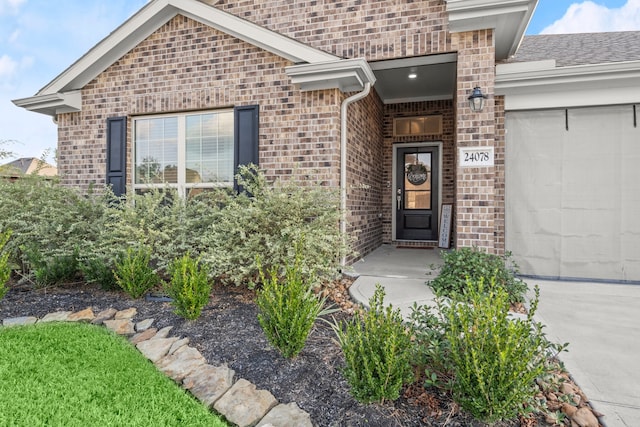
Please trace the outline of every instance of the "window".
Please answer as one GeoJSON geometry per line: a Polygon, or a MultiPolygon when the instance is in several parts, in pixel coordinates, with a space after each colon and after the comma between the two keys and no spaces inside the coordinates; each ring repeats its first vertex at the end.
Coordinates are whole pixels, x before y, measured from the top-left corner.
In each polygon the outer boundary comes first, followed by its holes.
{"type": "Polygon", "coordinates": [[[219,111],[140,117],[134,119],[134,187],[136,191],[157,187],[175,187],[181,196],[187,196],[211,188],[223,186],[233,186],[234,166],[234,110],[219,111]]]}
{"type": "Polygon", "coordinates": [[[411,136],[434,135],[440,135],[443,131],[443,115],[431,115],[427,116],[408,117],[400,118],[394,118],[394,136],[411,136]]]}

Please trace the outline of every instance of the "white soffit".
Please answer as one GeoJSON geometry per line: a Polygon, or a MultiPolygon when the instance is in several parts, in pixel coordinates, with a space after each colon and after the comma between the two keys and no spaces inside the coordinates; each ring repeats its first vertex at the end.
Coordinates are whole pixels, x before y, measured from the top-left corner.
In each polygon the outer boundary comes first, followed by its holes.
{"type": "Polygon", "coordinates": [[[33,97],[14,100],[15,104],[29,110],[51,115],[75,110],[76,106],[66,104],[64,93],[81,89],[88,83],[159,28],[178,14],[183,15],[296,63],[310,63],[340,60],[336,56],[317,49],[196,0],[152,0],[43,88],[33,97]],[[57,95],[58,101],[54,100],[57,95]]]}
{"type": "Polygon", "coordinates": [[[556,68],[553,60],[521,63],[503,64],[496,65],[496,77],[495,94],[505,96],[505,107],[506,111],[621,104],[640,103],[640,61],[635,61],[562,67],[556,68]]]}
{"type": "Polygon", "coordinates": [[[495,38],[496,60],[506,59],[515,54],[539,0],[445,0],[449,19],[449,28],[452,33],[488,29],[495,29],[495,38]]]}
{"type": "Polygon", "coordinates": [[[80,90],[75,90],[62,93],[56,93],[25,98],[13,100],[14,104],[30,111],[34,111],[53,116],[61,113],[76,112],[81,111],[82,100],[80,90]]]}
{"type": "Polygon", "coordinates": [[[320,90],[337,88],[344,92],[350,92],[363,90],[365,83],[375,84],[376,78],[368,63],[365,59],[358,58],[352,59],[338,60],[320,63],[303,64],[286,67],[285,72],[291,79],[292,83],[298,85],[302,91],[320,90]]]}

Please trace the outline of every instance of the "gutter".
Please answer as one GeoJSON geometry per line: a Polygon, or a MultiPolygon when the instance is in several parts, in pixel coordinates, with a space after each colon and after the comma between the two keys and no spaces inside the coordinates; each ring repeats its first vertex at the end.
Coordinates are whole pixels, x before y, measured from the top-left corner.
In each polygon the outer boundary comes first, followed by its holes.
{"type": "MultiPolygon", "coordinates": [[[[371,82],[367,81],[364,85],[364,89],[360,92],[353,95],[345,99],[341,105],[341,124],[340,169],[341,212],[341,227],[340,229],[344,239],[346,239],[346,234],[347,224],[346,220],[347,208],[347,185],[346,181],[347,175],[347,109],[350,104],[364,98],[369,94],[371,87],[371,82]]],[[[346,254],[343,255],[341,263],[342,267],[346,267],[346,254]]]]}

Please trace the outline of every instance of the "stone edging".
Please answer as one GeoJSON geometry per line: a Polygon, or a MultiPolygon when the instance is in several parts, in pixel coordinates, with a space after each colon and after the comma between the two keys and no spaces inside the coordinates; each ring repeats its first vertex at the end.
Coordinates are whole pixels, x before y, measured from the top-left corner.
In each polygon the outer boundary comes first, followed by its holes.
{"type": "Polygon", "coordinates": [[[85,322],[104,326],[117,334],[129,337],[129,341],[148,359],[159,369],[202,402],[207,408],[211,408],[239,427],[313,427],[310,415],[299,408],[295,402],[280,405],[268,390],[258,390],[255,385],[244,379],[233,382],[235,371],[223,365],[217,367],[207,364],[205,359],[197,349],[188,345],[190,338],[169,337],[172,325],[159,330],[151,327],[155,319],[146,319],[135,323],[133,319],[138,310],[134,307],[121,311],[111,308],[94,315],[92,308],[76,312],[64,311],[50,313],[39,319],[35,317],[20,317],[3,319],[2,325],[6,327],[56,321],[85,322]]]}

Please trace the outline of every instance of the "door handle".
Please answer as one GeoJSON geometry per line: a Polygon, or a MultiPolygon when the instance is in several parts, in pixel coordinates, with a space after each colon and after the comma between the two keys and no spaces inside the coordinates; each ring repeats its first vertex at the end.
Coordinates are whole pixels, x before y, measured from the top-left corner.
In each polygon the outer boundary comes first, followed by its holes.
{"type": "Polygon", "coordinates": [[[399,188],[397,190],[397,198],[396,196],[397,202],[397,209],[398,211],[401,210],[402,206],[402,190],[403,189],[399,188]]]}

